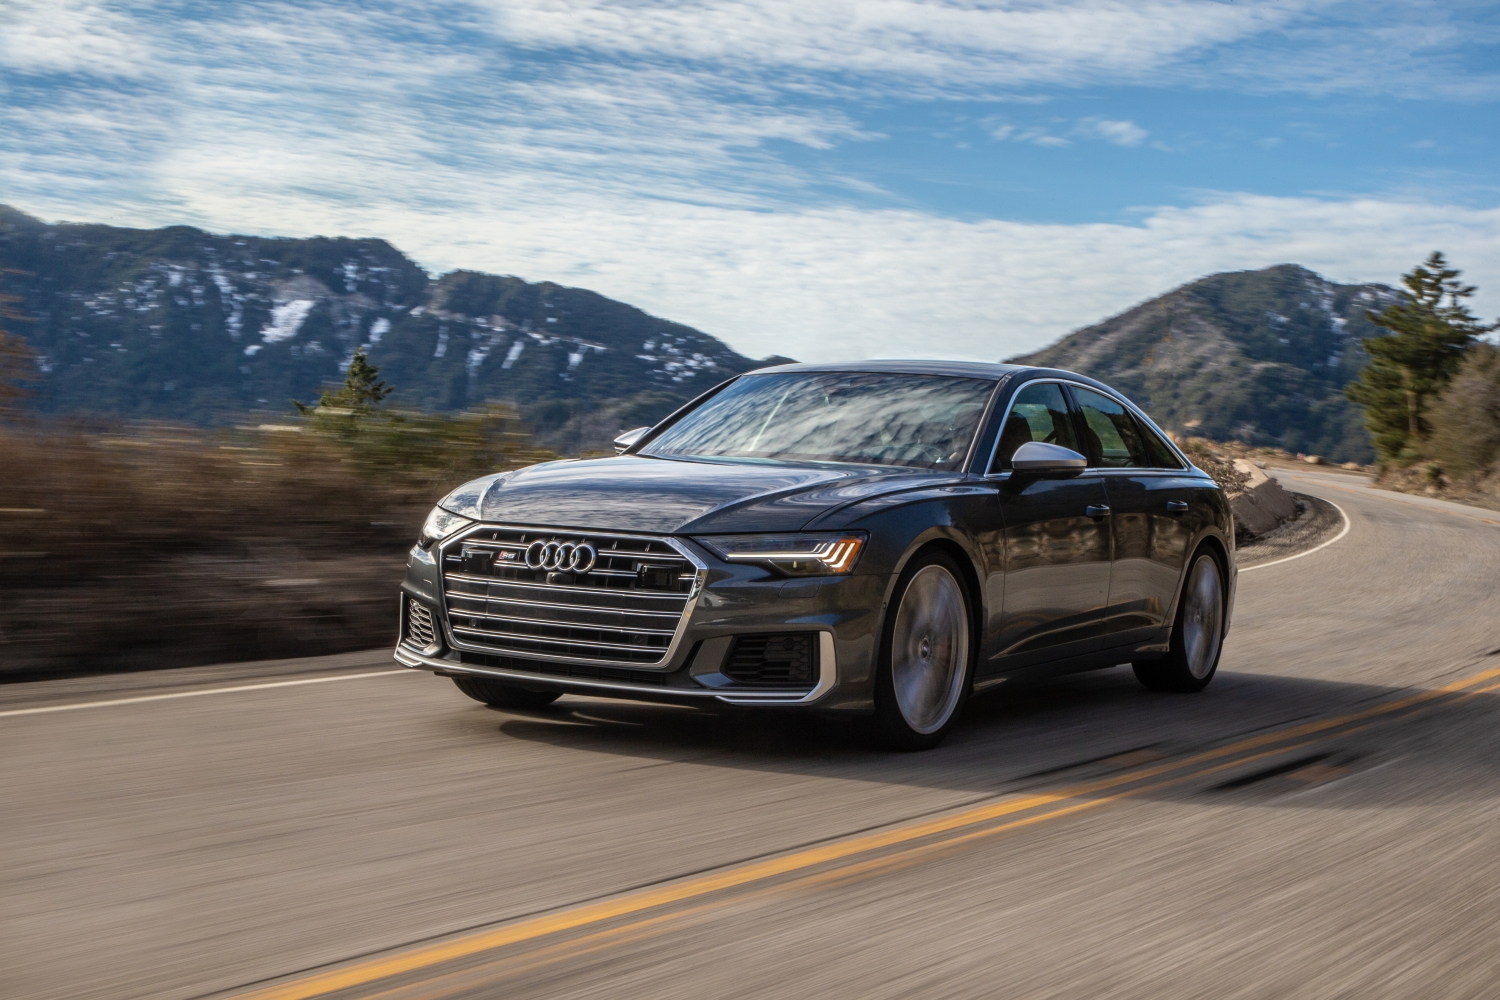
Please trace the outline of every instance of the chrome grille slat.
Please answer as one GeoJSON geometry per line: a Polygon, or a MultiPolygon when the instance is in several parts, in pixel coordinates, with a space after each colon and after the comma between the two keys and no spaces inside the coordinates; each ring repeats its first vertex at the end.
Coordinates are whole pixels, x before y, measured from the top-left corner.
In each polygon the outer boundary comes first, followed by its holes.
{"type": "Polygon", "coordinates": [[[489,638],[499,638],[514,641],[528,642],[543,645],[557,645],[573,647],[601,648],[614,650],[660,654],[666,647],[635,645],[564,639],[551,637],[534,636],[455,626],[454,632],[468,634],[489,638]]]}
{"type": "MultiPolygon", "coordinates": [[[[611,614],[627,613],[633,617],[657,617],[676,620],[681,616],[681,610],[665,611],[631,610],[626,612],[621,608],[568,603],[564,604],[522,600],[508,597],[504,599],[505,604],[558,609],[565,608],[570,611],[597,612],[611,614]]],[[[450,599],[490,602],[490,597],[459,592],[450,592],[450,599]]]]}
{"type": "Polygon", "coordinates": [[[582,531],[550,530],[480,524],[441,545],[438,552],[449,636],[458,649],[571,663],[647,666],[663,664],[676,648],[706,570],[688,549],[669,539],[582,531]],[[541,551],[536,542],[590,545],[598,556],[586,572],[550,571],[525,564],[524,553],[541,551]]]}
{"type": "Polygon", "coordinates": [[[645,627],[619,626],[605,624],[575,621],[571,622],[548,619],[502,615],[462,609],[454,609],[450,613],[453,617],[463,619],[474,619],[481,618],[493,621],[533,625],[554,626],[562,628],[606,631],[633,634],[671,636],[676,630],[645,627]]]}
{"type": "Polygon", "coordinates": [[[548,595],[535,589],[481,589],[473,584],[460,581],[461,589],[450,589],[448,593],[451,601],[472,603],[479,602],[492,602],[510,605],[553,608],[582,612],[595,610],[609,614],[642,615],[654,618],[680,618],[686,602],[654,603],[643,607],[632,607],[628,600],[595,604],[573,599],[574,595],[556,595],[567,599],[550,602],[544,599],[548,595]]]}
{"type": "MultiPolygon", "coordinates": [[[[559,585],[520,583],[445,571],[445,580],[451,581],[475,583],[493,587],[498,586],[536,590],[548,593],[565,592],[580,594],[592,594],[601,597],[612,596],[616,594],[628,594],[632,599],[643,600],[671,600],[681,602],[684,596],[664,593],[646,593],[636,594],[624,590],[559,585]]],[[[694,579],[697,574],[685,575],[679,579],[686,581],[694,579]]]]}
{"type": "Polygon", "coordinates": [[[590,629],[644,635],[673,635],[676,622],[667,622],[657,618],[642,620],[622,616],[580,615],[549,615],[536,613],[532,608],[525,614],[518,614],[511,608],[502,606],[481,608],[454,605],[450,610],[450,616],[456,621],[470,621],[479,625],[482,620],[496,622],[511,622],[531,626],[547,626],[561,630],[574,629],[590,629]]]}

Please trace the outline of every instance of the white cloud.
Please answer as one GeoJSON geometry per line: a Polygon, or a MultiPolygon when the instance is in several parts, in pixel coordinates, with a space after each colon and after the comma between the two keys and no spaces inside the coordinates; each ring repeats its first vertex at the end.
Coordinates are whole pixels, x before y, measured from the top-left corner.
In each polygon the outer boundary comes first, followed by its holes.
{"type": "Polygon", "coordinates": [[[944,88],[980,83],[1009,85],[1067,81],[1081,74],[1137,75],[1205,47],[1234,41],[1288,22],[1302,4],[1267,7],[1174,0],[1068,0],[1049,4],[952,2],[948,0],[730,0],[671,3],[648,0],[501,0],[487,5],[495,11],[497,33],[510,40],[537,48],[580,49],[606,54],[731,63],[803,71],[900,75],[928,80],[944,88]]]}
{"type": "Polygon", "coordinates": [[[493,13],[492,30],[510,42],[542,50],[583,51],[613,58],[663,60],[714,65],[720,74],[792,75],[801,86],[861,87],[846,78],[879,78],[886,93],[899,78],[901,87],[955,93],[978,87],[1077,86],[1105,83],[1184,84],[1272,91],[1390,93],[1406,96],[1493,97],[1500,92],[1500,74],[1481,70],[1455,53],[1460,46],[1497,42],[1500,32],[1470,12],[1485,10],[1484,0],[1456,0],[1440,10],[1392,0],[1284,0],[1273,5],[1196,0],[1056,0],[1044,4],[1030,0],[690,0],[477,0],[493,13]]]}
{"type": "MultiPolygon", "coordinates": [[[[1088,116],[1069,125],[1066,120],[1053,119],[1050,124],[1075,138],[1100,140],[1123,146],[1139,146],[1150,132],[1128,120],[1111,120],[1088,116]]],[[[989,133],[998,140],[1030,143],[1046,147],[1062,147],[1071,145],[1070,140],[1043,126],[1019,127],[1012,124],[991,122],[988,126],[989,133]]]]}
{"type": "Polygon", "coordinates": [[[1075,130],[1075,134],[1104,140],[1122,146],[1137,146],[1150,134],[1132,121],[1121,121],[1096,118],[1081,119],[1075,130]]]}
{"type": "MultiPolygon", "coordinates": [[[[569,209],[485,210],[477,227],[456,220],[409,220],[397,241],[442,267],[464,264],[581,284],[723,337],[734,347],[755,357],[775,353],[816,360],[920,354],[994,359],[1042,346],[1061,335],[1209,272],[1300,262],[1337,281],[1392,282],[1434,248],[1442,248],[1484,291],[1478,306],[1488,314],[1500,310],[1500,212],[1414,203],[1271,198],[1240,195],[1189,208],[1158,208],[1136,224],[1051,225],[994,221],[962,222],[913,212],[836,210],[772,213],[686,206],[574,204],[569,209]],[[507,234],[491,242],[469,242],[458,260],[443,232],[447,226],[507,234]]],[[[400,217],[381,217],[382,233],[402,225],[400,217]]]]}
{"type": "Polygon", "coordinates": [[[138,23],[132,18],[96,4],[71,0],[7,0],[6,9],[0,15],[0,65],[33,73],[86,72],[100,77],[135,78],[151,74],[152,54],[138,23]]]}

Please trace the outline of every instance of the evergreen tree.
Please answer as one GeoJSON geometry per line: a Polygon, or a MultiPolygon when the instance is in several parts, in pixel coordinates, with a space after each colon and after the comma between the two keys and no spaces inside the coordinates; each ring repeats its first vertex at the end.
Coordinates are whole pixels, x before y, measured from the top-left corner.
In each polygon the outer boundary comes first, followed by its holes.
{"type": "Polygon", "coordinates": [[[1471,343],[1493,327],[1481,324],[1462,302],[1476,291],[1456,280],[1461,272],[1449,267],[1441,252],[1433,252],[1425,262],[1403,276],[1404,290],[1399,301],[1378,314],[1367,312],[1369,320],[1390,333],[1362,341],[1371,361],[1358,379],[1346,386],[1346,397],[1364,408],[1366,421],[1381,460],[1411,461],[1419,457],[1431,428],[1425,415],[1429,400],[1453,377],[1471,343]]]}
{"type": "Polygon", "coordinates": [[[379,379],[379,367],[369,363],[362,346],[353,354],[342,386],[336,390],[322,392],[317,406],[310,406],[296,400],[292,401],[295,407],[305,416],[313,415],[320,410],[357,417],[369,415],[393,391],[393,387],[379,379]]]}

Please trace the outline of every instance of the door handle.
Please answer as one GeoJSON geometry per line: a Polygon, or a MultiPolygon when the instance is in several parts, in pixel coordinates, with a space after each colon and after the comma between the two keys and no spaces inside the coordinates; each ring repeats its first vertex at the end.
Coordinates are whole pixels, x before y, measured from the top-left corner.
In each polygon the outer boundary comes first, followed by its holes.
{"type": "Polygon", "coordinates": [[[1187,502],[1175,500],[1169,500],[1166,505],[1168,512],[1175,513],[1187,512],[1190,506],[1187,502]]]}
{"type": "Polygon", "coordinates": [[[1088,505],[1085,510],[1086,516],[1093,518],[1103,517],[1109,515],[1111,511],[1110,507],[1106,505],[1088,505]]]}

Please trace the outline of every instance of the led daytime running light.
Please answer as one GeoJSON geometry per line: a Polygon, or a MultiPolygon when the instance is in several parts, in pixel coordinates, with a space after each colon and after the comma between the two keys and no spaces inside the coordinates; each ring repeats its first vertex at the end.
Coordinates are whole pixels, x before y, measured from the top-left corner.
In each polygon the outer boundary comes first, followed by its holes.
{"type": "Polygon", "coordinates": [[[725,561],[743,563],[769,563],[774,565],[819,563],[829,574],[844,574],[851,570],[863,547],[864,539],[856,534],[821,540],[810,549],[798,551],[791,550],[775,551],[728,551],[721,554],[725,561]]]}

